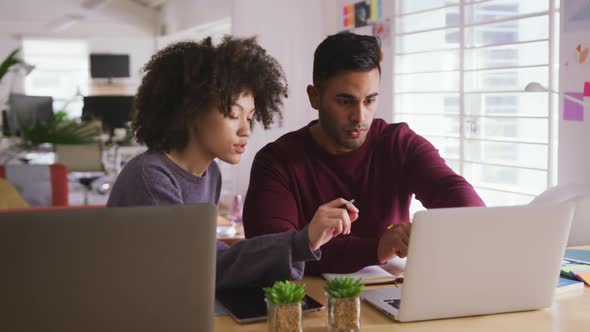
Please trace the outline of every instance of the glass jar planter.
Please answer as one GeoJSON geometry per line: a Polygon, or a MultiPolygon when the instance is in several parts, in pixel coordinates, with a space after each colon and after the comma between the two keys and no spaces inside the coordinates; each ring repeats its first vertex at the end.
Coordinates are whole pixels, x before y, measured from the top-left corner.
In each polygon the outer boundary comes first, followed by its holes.
{"type": "Polygon", "coordinates": [[[267,300],[268,324],[268,332],[302,332],[302,303],[284,304],[275,304],[267,300]]]}
{"type": "Polygon", "coordinates": [[[360,331],[360,297],[348,298],[336,298],[328,295],[328,312],[329,330],[332,332],[353,332],[360,331]]]}

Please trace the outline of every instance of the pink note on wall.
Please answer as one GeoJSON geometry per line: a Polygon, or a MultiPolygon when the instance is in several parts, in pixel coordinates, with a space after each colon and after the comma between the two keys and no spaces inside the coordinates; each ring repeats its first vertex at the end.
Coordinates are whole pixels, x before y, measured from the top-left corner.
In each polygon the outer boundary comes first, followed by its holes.
{"type": "MultiPolygon", "coordinates": [[[[563,116],[563,120],[583,122],[584,120],[584,105],[576,103],[566,98],[564,98],[563,116]]],[[[582,100],[584,94],[577,92],[567,92],[565,94],[579,100],[582,100]]]]}
{"type": "Polygon", "coordinates": [[[585,82],[584,85],[584,97],[590,97],[590,82],[585,82]]]}
{"type": "Polygon", "coordinates": [[[353,15],[354,7],[354,5],[348,5],[343,7],[343,14],[344,16],[353,15]]]}

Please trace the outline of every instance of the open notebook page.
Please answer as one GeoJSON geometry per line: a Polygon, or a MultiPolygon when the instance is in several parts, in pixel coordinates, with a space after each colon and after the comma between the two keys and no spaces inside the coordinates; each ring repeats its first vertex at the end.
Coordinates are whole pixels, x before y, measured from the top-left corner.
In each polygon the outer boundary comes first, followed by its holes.
{"type": "Polygon", "coordinates": [[[383,265],[368,266],[354,273],[346,274],[334,274],[326,273],[321,275],[327,280],[332,280],[338,277],[350,277],[356,279],[361,279],[364,284],[367,285],[379,283],[395,282],[397,278],[403,277],[403,271],[405,270],[406,260],[405,258],[396,257],[383,265]]]}

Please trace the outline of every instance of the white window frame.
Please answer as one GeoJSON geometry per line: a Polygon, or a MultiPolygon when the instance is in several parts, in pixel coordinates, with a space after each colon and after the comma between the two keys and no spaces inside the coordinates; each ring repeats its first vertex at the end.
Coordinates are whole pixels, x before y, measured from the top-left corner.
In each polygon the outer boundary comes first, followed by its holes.
{"type": "MultiPolygon", "coordinates": [[[[493,69],[509,69],[535,67],[547,67],[548,73],[548,90],[556,90],[557,86],[556,73],[557,67],[555,58],[556,40],[555,17],[559,10],[556,6],[556,0],[538,0],[549,2],[548,10],[520,15],[516,15],[505,18],[488,20],[471,24],[465,24],[465,6],[493,1],[489,0],[472,1],[462,0],[455,4],[451,4],[400,14],[396,12],[400,1],[396,0],[394,8],[394,24],[392,24],[394,63],[393,67],[392,98],[392,104],[396,105],[395,101],[397,96],[406,93],[419,94],[449,93],[449,91],[423,91],[395,92],[396,77],[416,73],[401,70],[404,73],[398,73],[394,57],[414,54],[431,53],[450,50],[455,50],[459,52],[459,70],[430,70],[422,73],[439,73],[447,71],[459,72],[459,91],[454,90],[450,93],[458,93],[459,99],[459,133],[455,135],[430,135],[418,132],[426,137],[459,138],[459,158],[445,158],[459,163],[459,174],[463,175],[465,170],[465,163],[483,164],[493,166],[507,166],[485,162],[475,162],[466,159],[466,142],[473,140],[496,141],[488,137],[480,138],[468,138],[465,127],[465,119],[477,117],[503,117],[499,115],[489,115],[467,114],[466,109],[466,95],[474,93],[491,92],[489,91],[465,91],[465,75],[471,71],[479,71],[483,69],[465,69],[465,51],[470,50],[509,45],[516,45],[544,41],[548,42],[548,65],[494,67],[493,69]],[[480,46],[466,47],[465,37],[466,29],[471,27],[519,20],[541,16],[548,16],[548,38],[544,39],[510,42],[506,43],[480,46]],[[404,52],[398,52],[398,43],[399,37],[426,32],[447,30],[450,29],[458,29],[459,35],[459,47],[439,48],[431,50],[404,52]],[[398,33],[396,21],[401,17],[440,10],[452,7],[459,7],[459,21],[458,26],[446,27],[448,26],[398,33]]],[[[558,108],[557,100],[552,93],[547,92],[548,104],[547,116],[506,115],[512,117],[527,119],[548,119],[547,132],[548,142],[530,142],[532,143],[547,146],[547,159],[546,168],[519,166],[509,166],[519,169],[542,171],[547,173],[547,188],[557,184],[557,112],[558,108]]],[[[482,186],[478,184],[474,184],[475,189],[482,189],[505,193],[529,196],[533,198],[537,193],[482,186]]],[[[414,113],[408,110],[398,110],[394,108],[392,117],[395,123],[399,115],[444,115],[444,112],[422,113],[414,113]]],[[[493,91],[493,92],[506,93],[524,92],[524,90],[493,91]]],[[[523,143],[523,141],[500,140],[509,143],[523,143]]]]}

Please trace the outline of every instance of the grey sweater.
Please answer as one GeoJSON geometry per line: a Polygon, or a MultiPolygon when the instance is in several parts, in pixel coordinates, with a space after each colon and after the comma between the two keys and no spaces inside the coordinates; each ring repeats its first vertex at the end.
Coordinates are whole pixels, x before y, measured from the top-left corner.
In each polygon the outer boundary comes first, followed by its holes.
{"type": "MultiPolygon", "coordinates": [[[[158,205],[173,204],[218,203],[221,189],[221,174],[217,163],[213,161],[202,177],[193,175],[180,167],[160,152],[149,150],[129,161],[122,170],[114,184],[107,203],[109,207],[158,205]]],[[[305,261],[318,260],[321,254],[319,250],[313,253],[310,248],[306,228],[299,231],[291,230],[286,232],[265,235],[241,241],[230,247],[221,242],[217,241],[217,262],[216,289],[255,285],[265,285],[278,280],[299,279],[303,276],[305,261]]]]}

